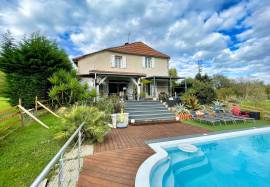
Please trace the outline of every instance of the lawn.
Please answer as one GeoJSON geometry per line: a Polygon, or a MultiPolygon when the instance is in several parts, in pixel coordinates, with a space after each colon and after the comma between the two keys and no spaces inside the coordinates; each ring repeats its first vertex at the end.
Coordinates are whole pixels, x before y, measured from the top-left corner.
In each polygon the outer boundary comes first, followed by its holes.
{"type": "Polygon", "coordinates": [[[255,123],[253,122],[248,122],[244,123],[242,122],[234,124],[229,124],[225,125],[225,124],[220,125],[220,124],[213,125],[204,123],[199,123],[198,121],[190,120],[186,120],[188,121],[183,121],[183,123],[198,127],[200,127],[206,129],[210,131],[219,131],[232,130],[247,129],[245,128],[259,127],[270,126],[270,121],[258,120],[257,119],[255,123]]]}
{"type": "Polygon", "coordinates": [[[10,105],[7,98],[3,97],[0,97],[0,111],[5,109],[9,107],[10,107],[10,105]]]}
{"type": "Polygon", "coordinates": [[[259,102],[250,101],[246,100],[248,101],[243,101],[242,100],[241,105],[254,107],[259,108],[266,111],[270,111],[270,100],[259,101],[259,102]]]}
{"type": "Polygon", "coordinates": [[[49,161],[59,150],[64,143],[64,139],[60,132],[61,132],[62,126],[60,120],[50,114],[43,114],[40,118],[46,124],[50,127],[50,129],[46,129],[39,125],[35,122],[31,122],[24,127],[19,128],[0,142],[0,151],[1,155],[0,160],[0,187],[11,186],[29,186],[31,183],[46,165],[49,161]]]}

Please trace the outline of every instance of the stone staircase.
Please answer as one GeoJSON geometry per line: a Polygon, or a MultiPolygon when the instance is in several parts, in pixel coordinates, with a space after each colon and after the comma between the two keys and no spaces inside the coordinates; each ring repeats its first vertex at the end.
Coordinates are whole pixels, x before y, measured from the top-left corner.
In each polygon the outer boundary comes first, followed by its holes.
{"type": "Polygon", "coordinates": [[[132,119],[135,120],[135,124],[144,123],[164,122],[167,121],[175,121],[175,114],[169,111],[168,110],[163,104],[158,101],[127,101],[125,104],[125,111],[130,114],[129,115],[129,121],[131,122],[132,119]]]}

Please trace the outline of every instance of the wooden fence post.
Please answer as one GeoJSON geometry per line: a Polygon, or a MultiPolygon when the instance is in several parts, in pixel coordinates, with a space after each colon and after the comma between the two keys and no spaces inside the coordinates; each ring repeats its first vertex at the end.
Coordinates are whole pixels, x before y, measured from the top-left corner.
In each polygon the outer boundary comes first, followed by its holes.
{"type": "MultiPolygon", "coordinates": [[[[24,127],[24,116],[22,111],[20,110],[19,109],[20,117],[21,126],[24,127]]],[[[19,98],[19,104],[21,107],[22,103],[21,98],[19,98]]]]}

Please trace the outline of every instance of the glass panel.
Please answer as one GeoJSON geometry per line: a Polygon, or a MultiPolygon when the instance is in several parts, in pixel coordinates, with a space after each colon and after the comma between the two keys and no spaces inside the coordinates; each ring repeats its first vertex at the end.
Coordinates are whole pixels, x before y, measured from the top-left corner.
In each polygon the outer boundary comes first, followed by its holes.
{"type": "Polygon", "coordinates": [[[122,58],[122,56],[115,56],[115,67],[120,68],[121,68],[122,58]]]}

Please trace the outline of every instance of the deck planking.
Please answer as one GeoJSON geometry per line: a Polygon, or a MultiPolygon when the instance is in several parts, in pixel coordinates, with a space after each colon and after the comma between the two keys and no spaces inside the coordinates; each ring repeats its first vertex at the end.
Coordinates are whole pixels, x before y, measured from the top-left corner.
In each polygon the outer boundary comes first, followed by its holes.
{"type": "Polygon", "coordinates": [[[93,187],[133,187],[135,183],[135,179],[137,171],[142,162],[155,152],[143,142],[147,140],[161,138],[165,138],[184,135],[196,134],[208,132],[207,130],[176,122],[176,123],[146,125],[138,126],[130,126],[124,129],[113,129],[106,137],[104,143],[99,143],[94,146],[94,154],[85,158],[82,171],[79,178],[77,186],[82,187],[90,186],[93,187]]]}

